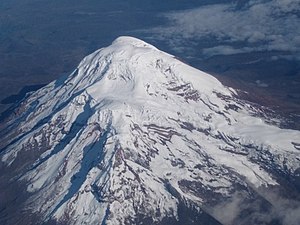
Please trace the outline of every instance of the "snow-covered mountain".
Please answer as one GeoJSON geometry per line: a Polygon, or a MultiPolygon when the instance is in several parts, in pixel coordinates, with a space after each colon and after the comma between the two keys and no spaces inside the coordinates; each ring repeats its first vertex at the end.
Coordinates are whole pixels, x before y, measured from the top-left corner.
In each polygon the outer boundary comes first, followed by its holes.
{"type": "MultiPolygon", "coordinates": [[[[119,37],[110,46],[99,50],[86,57],[72,74],[55,81],[35,92],[23,101],[7,122],[1,125],[1,158],[3,171],[8,171],[10,181],[22,184],[28,195],[22,204],[23,218],[36,216],[34,224],[85,224],[165,224],[296,224],[298,219],[300,178],[300,131],[281,129],[275,125],[279,122],[267,115],[262,108],[240,100],[235,90],[226,87],[213,77],[194,68],[142,41],[131,37],[119,37]]],[[[13,217],[0,212],[3,221],[9,224],[15,222],[13,217]]]]}

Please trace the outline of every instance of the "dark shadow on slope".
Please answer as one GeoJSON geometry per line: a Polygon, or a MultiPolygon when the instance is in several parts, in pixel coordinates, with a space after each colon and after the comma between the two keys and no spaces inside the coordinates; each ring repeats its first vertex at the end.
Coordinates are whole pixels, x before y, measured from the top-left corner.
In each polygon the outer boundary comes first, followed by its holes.
{"type": "MultiPolygon", "coordinates": [[[[84,92],[85,91],[82,91],[72,96],[66,101],[60,105],[57,109],[50,114],[50,115],[43,118],[34,125],[33,128],[26,132],[25,132],[5,146],[4,148],[0,149],[0,153],[5,150],[8,146],[14,144],[23,138],[34,130],[38,128],[44,124],[50,122],[51,118],[59,111],[69,104],[70,103],[70,99],[74,99],[75,98],[84,92]]],[[[18,120],[14,121],[13,125],[15,126],[17,125],[32,112],[37,104],[38,104],[38,101],[35,101],[31,107],[30,106],[31,110],[27,110],[25,114],[21,116],[18,120]]],[[[14,126],[13,128],[15,128],[14,126]]]]}
{"type": "Polygon", "coordinates": [[[55,208],[50,215],[50,217],[65,203],[75,195],[83,184],[84,183],[89,172],[92,168],[98,165],[103,158],[103,148],[107,140],[107,136],[109,132],[109,130],[108,130],[101,136],[100,140],[90,145],[85,147],[83,150],[83,158],[81,162],[81,166],[79,171],[71,177],[71,186],[68,191],[68,192],[55,208]]]}
{"type": "MultiPolygon", "coordinates": [[[[48,225],[58,225],[62,224],[54,220],[42,221],[40,215],[33,213],[25,209],[25,203],[29,198],[32,195],[26,191],[28,184],[14,180],[12,181],[11,177],[18,177],[23,174],[28,170],[21,169],[20,171],[19,167],[23,168],[23,164],[28,164],[27,160],[28,161],[31,157],[28,158],[28,154],[32,154],[31,151],[27,151],[23,159],[23,163],[12,166],[14,167],[9,167],[5,166],[1,161],[0,164],[0,169],[2,173],[0,176],[0,224],[11,225],[17,225],[30,224],[35,225],[39,224],[48,225]]],[[[92,109],[90,107],[88,103],[84,106],[84,111],[80,114],[78,116],[75,121],[71,127],[70,132],[71,135],[67,135],[64,139],[62,143],[55,150],[56,154],[58,152],[72,140],[80,129],[86,125],[92,109]]],[[[92,151],[92,148],[97,149],[102,149],[106,138],[107,133],[101,138],[100,143],[94,143],[89,149],[88,147],[84,150],[85,154],[83,161],[86,169],[88,166],[88,162],[94,160],[94,165],[97,163],[95,160],[100,161],[102,156],[100,150],[96,151],[97,152],[92,151]],[[99,154],[96,157],[96,152],[99,154]]],[[[86,177],[86,175],[84,176],[85,170],[78,171],[78,176],[83,177],[86,177]]],[[[45,161],[52,156],[55,152],[51,152],[53,153],[42,160],[45,161]]],[[[78,189],[74,183],[73,187],[72,192],[77,192],[74,190],[78,189]]],[[[61,223],[65,225],[67,224],[61,223]]]]}
{"type": "Polygon", "coordinates": [[[66,134],[62,140],[56,145],[49,155],[39,160],[39,162],[33,166],[30,170],[34,170],[35,169],[54,155],[56,154],[65,148],[76,136],[76,135],[80,135],[82,132],[82,128],[86,126],[87,124],[87,122],[90,117],[92,110],[89,104],[90,103],[86,103],[83,109],[83,112],[79,114],[73,123],[70,129],[68,134],[66,134]],[[80,134],[77,133],[81,132],[80,133],[80,134]]]}

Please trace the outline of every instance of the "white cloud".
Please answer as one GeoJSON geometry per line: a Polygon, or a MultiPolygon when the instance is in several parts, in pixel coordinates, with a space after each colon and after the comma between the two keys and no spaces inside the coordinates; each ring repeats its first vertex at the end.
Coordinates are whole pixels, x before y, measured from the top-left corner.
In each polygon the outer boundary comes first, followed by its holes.
{"type": "Polygon", "coordinates": [[[242,53],[251,52],[255,50],[252,48],[246,48],[248,47],[242,48],[235,48],[231,46],[227,45],[220,45],[218,46],[217,46],[209,48],[205,48],[202,50],[203,54],[209,57],[215,55],[230,55],[242,53]]]}
{"type": "Polygon", "coordinates": [[[217,41],[213,47],[203,49],[203,54],[234,54],[243,52],[262,51],[287,51],[293,54],[299,54],[300,50],[300,0],[275,0],[271,1],[259,0],[253,0],[239,9],[236,5],[231,3],[227,4],[218,4],[205,6],[195,9],[177,12],[168,13],[163,15],[169,21],[169,25],[165,27],[159,27],[152,30],[157,36],[164,40],[168,40],[169,44],[174,46],[187,45],[191,42],[191,40],[200,42],[212,38],[217,41]]]}

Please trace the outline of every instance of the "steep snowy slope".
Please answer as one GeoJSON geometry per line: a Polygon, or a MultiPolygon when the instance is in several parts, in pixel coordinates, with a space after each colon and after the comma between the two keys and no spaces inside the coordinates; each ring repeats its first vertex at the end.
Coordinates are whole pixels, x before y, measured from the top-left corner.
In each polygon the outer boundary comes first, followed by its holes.
{"type": "MultiPolygon", "coordinates": [[[[140,40],[129,37],[120,37],[113,42],[111,46],[99,50],[86,57],[72,74],[53,82],[34,93],[22,102],[16,113],[6,124],[2,125],[1,140],[1,159],[5,166],[14,171],[14,179],[25,184],[30,195],[25,204],[25,212],[40,216],[42,222],[55,221],[65,224],[235,224],[271,223],[285,224],[287,219],[285,214],[269,215],[277,209],[278,201],[266,194],[268,190],[286,190],[299,196],[300,154],[300,131],[282,129],[270,124],[271,118],[262,118],[263,110],[237,99],[235,91],[225,87],[212,76],[188,66],[171,55],[167,54],[140,40]]],[[[295,198],[291,210],[296,210],[300,202],[295,198]]]]}

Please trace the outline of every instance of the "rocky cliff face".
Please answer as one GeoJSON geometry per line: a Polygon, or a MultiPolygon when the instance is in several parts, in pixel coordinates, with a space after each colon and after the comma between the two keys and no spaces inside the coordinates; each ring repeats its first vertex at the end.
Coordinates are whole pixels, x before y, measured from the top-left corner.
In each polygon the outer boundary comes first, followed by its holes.
{"type": "Polygon", "coordinates": [[[300,131],[277,128],[275,119],[264,113],[264,109],[238,99],[235,91],[224,86],[212,76],[188,66],[177,59],[140,40],[129,37],[120,37],[113,42],[111,46],[98,50],[85,58],[72,74],[55,81],[34,93],[22,102],[11,118],[1,128],[1,160],[5,178],[9,185],[20,184],[20,198],[4,202],[0,213],[2,222],[9,224],[25,222],[15,217],[12,208],[22,208],[20,215],[32,222],[43,224],[183,224],[296,224],[299,209],[300,143],[300,131]]]}

